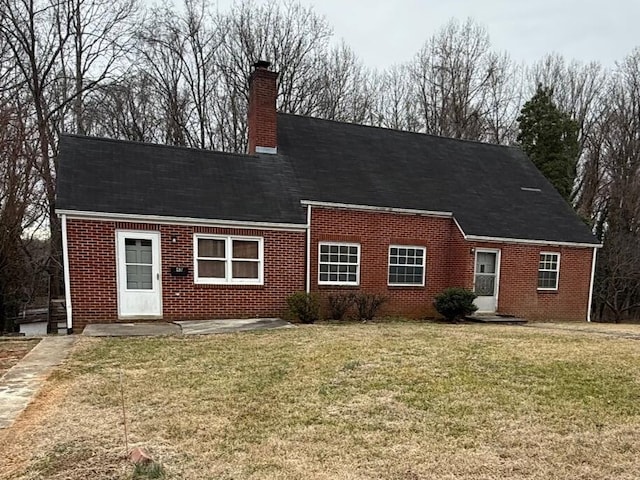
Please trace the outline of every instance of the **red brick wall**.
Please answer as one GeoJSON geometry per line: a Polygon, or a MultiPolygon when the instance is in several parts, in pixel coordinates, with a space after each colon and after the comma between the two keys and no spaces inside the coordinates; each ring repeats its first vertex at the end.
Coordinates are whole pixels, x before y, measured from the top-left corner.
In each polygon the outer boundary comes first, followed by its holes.
{"type": "MultiPolygon", "coordinates": [[[[532,320],[548,321],[555,320],[586,321],[590,285],[592,249],[568,247],[546,247],[510,244],[497,245],[501,250],[500,282],[498,304],[498,312],[512,314],[532,320]],[[538,291],[537,286],[539,256],[540,252],[555,252],[560,254],[560,262],[558,291],[538,291]]],[[[477,244],[488,247],[493,246],[488,244],[477,244]]]]}
{"type": "Polygon", "coordinates": [[[591,270],[592,248],[557,247],[517,244],[474,242],[466,241],[453,221],[449,219],[373,212],[319,208],[313,207],[312,212],[311,278],[312,290],[325,294],[341,291],[360,291],[381,293],[390,298],[382,313],[407,315],[416,317],[437,315],[432,306],[434,296],[449,286],[460,286],[472,289],[475,257],[473,248],[501,249],[501,261],[498,312],[525,317],[530,320],[569,320],[582,321],[586,320],[591,270]],[[335,287],[318,285],[318,244],[322,241],[337,241],[361,243],[360,287],[335,287]],[[387,287],[388,249],[390,244],[420,245],[427,247],[426,287],[387,287]],[[537,281],[539,254],[543,251],[560,253],[559,290],[554,292],[537,291],[537,281]]]}
{"type": "Polygon", "coordinates": [[[229,229],[214,228],[68,219],[67,224],[74,331],[81,331],[87,323],[117,322],[117,300],[115,238],[116,230],[146,230],[159,231],[161,235],[161,252],[163,313],[165,321],[215,318],[234,318],[261,316],[279,316],[283,314],[286,297],[293,292],[304,290],[305,283],[305,232],[229,229]],[[200,233],[259,236],[264,238],[264,286],[201,285],[193,282],[193,233],[200,233]],[[189,275],[185,277],[172,277],[169,272],[172,266],[189,266],[189,275]],[[172,235],[178,239],[176,243],[171,242],[172,235]]]}
{"type": "Polygon", "coordinates": [[[311,263],[311,278],[312,290],[325,294],[343,291],[361,291],[369,293],[381,293],[388,297],[388,302],[384,305],[383,313],[393,315],[405,315],[415,317],[432,316],[436,314],[432,306],[433,297],[449,285],[449,242],[451,231],[451,219],[442,218],[334,209],[314,208],[312,210],[311,263]],[[318,285],[318,241],[339,241],[361,243],[360,276],[360,287],[337,287],[318,285]],[[426,246],[426,281],[424,287],[387,287],[389,244],[421,246],[426,246]]]}
{"type": "MultiPolygon", "coordinates": [[[[312,214],[311,269],[311,290],[324,294],[340,291],[361,291],[384,294],[389,300],[382,313],[420,317],[437,315],[432,306],[434,296],[449,286],[473,287],[474,248],[497,248],[501,250],[501,265],[498,312],[522,316],[530,320],[586,320],[592,248],[555,247],[515,244],[466,242],[451,219],[313,207],[312,214]],[[321,240],[361,243],[360,287],[318,286],[318,244],[321,240]],[[387,287],[388,249],[390,244],[426,246],[426,285],[422,287],[387,287]],[[560,252],[559,291],[541,292],[537,290],[538,257],[541,251],[560,252]]],[[[117,321],[117,301],[115,235],[116,229],[160,231],[161,237],[163,310],[164,320],[176,320],[283,315],[287,295],[305,288],[305,232],[263,231],[67,219],[74,330],[79,331],[88,323],[117,321]],[[260,236],[264,238],[264,286],[194,285],[193,280],[193,235],[203,233],[260,236]],[[173,277],[169,273],[172,266],[189,266],[189,277],[173,277]],[[171,243],[171,236],[177,237],[177,243],[171,243]]]]}
{"type": "Polygon", "coordinates": [[[475,256],[471,252],[471,248],[481,248],[500,249],[501,255],[498,306],[498,313],[520,316],[533,321],[558,320],[585,321],[587,316],[593,249],[562,246],[544,246],[524,244],[477,242],[465,241],[456,226],[452,233],[452,257],[464,258],[465,252],[468,259],[467,265],[460,269],[458,274],[452,274],[452,286],[473,287],[473,280],[475,256]],[[558,291],[538,291],[537,284],[539,257],[540,252],[560,252],[560,265],[558,291]]]}

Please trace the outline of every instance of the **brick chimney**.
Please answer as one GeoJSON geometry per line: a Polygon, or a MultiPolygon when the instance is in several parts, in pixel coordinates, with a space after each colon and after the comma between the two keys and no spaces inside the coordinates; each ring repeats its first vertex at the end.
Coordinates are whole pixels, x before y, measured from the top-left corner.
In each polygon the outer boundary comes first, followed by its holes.
{"type": "Polygon", "coordinates": [[[269,70],[270,63],[266,61],[258,61],[253,65],[254,69],[249,78],[248,132],[248,153],[277,154],[277,131],[276,100],[277,90],[276,81],[279,73],[269,70]]]}

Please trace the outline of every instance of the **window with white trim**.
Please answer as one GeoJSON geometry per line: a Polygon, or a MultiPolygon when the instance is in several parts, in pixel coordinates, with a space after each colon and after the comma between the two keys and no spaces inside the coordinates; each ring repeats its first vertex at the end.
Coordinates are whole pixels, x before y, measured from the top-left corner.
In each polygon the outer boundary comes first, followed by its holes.
{"type": "Polygon", "coordinates": [[[359,285],[360,249],[360,245],[352,243],[319,243],[319,273],[318,284],[347,285],[359,285]]]}
{"type": "Polygon", "coordinates": [[[538,290],[558,290],[558,282],[560,258],[559,253],[541,252],[539,260],[538,281],[538,290]]]}
{"type": "Polygon", "coordinates": [[[194,239],[194,283],[209,284],[246,284],[263,285],[263,239],[259,237],[244,237],[195,234],[194,239]]]}
{"type": "Polygon", "coordinates": [[[423,247],[410,246],[390,245],[389,250],[388,275],[388,286],[424,286],[426,249],[423,247]]]}

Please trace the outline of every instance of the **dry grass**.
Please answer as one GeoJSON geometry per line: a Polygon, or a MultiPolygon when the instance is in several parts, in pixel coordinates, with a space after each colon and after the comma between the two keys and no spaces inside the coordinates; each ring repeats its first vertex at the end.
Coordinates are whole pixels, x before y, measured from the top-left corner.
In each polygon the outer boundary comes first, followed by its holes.
{"type": "Polygon", "coordinates": [[[22,339],[0,339],[0,378],[13,366],[29,352],[34,347],[39,343],[39,339],[26,340],[22,339]]]}
{"type": "Polygon", "coordinates": [[[82,340],[71,360],[50,381],[41,398],[14,427],[0,434],[0,445],[12,444],[15,455],[0,455],[0,477],[12,479],[93,479],[132,478],[133,468],[122,459],[123,447],[118,374],[124,370],[132,444],[146,446],[163,467],[167,479],[358,479],[373,478],[400,479],[556,479],[637,478],[640,465],[640,344],[638,340],[573,331],[501,326],[385,323],[307,326],[295,329],[193,338],[82,340]]]}

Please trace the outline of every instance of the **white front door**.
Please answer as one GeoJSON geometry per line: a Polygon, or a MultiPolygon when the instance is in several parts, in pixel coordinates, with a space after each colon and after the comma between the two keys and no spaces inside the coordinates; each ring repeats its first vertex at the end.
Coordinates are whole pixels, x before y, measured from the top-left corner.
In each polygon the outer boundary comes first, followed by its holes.
{"type": "Polygon", "coordinates": [[[476,249],[475,258],[474,291],[477,296],[474,302],[478,308],[478,312],[492,313],[497,311],[497,306],[499,279],[499,274],[500,250],[492,250],[476,249]]]}
{"type": "Polygon", "coordinates": [[[160,255],[160,234],[156,232],[117,231],[117,238],[118,306],[119,317],[143,317],[162,318],[162,307],[160,255]]]}

